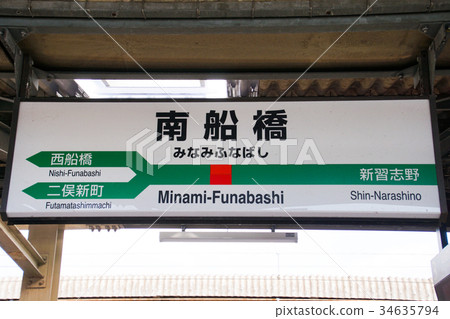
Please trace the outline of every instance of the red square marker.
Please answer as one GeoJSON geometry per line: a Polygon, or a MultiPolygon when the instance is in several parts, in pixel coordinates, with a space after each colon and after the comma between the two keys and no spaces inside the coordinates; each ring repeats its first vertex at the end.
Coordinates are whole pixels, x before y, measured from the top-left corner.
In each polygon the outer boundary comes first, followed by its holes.
{"type": "Polygon", "coordinates": [[[210,184],[213,185],[231,185],[232,183],[232,166],[230,165],[211,165],[210,168],[210,184]]]}
{"type": "Polygon", "coordinates": [[[210,165],[210,174],[213,175],[231,175],[232,170],[232,166],[230,165],[210,165]]]}
{"type": "Polygon", "coordinates": [[[210,184],[213,185],[231,185],[232,183],[231,175],[211,175],[210,178],[210,184]]]}

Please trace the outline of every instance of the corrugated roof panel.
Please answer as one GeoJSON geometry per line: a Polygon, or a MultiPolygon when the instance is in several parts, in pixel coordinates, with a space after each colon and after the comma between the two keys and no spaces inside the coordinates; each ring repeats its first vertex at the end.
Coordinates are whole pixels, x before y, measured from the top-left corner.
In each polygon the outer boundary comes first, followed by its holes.
{"type": "Polygon", "coordinates": [[[22,280],[18,278],[0,278],[0,300],[5,300],[18,299],[20,296],[21,284],[22,280]]]}
{"type": "MultiPolygon", "coordinates": [[[[432,280],[428,279],[393,278],[353,277],[304,276],[128,276],[124,277],[65,277],[61,278],[59,297],[64,299],[85,298],[140,298],[173,297],[183,298],[196,297],[232,297],[322,299],[362,299],[403,300],[436,300],[432,280]]],[[[18,299],[20,294],[21,280],[16,278],[0,278],[0,300],[18,299]]]]}
{"type": "MultiPolygon", "coordinates": [[[[398,77],[382,78],[369,78],[350,79],[301,79],[292,85],[294,80],[261,80],[259,83],[259,97],[278,97],[286,91],[285,96],[290,97],[333,97],[342,96],[346,97],[367,96],[416,96],[420,95],[420,88],[414,88],[414,81],[412,77],[402,78],[398,77]]],[[[436,76],[434,92],[437,95],[450,94],[450,78],[447,76],[436,76]]]]}

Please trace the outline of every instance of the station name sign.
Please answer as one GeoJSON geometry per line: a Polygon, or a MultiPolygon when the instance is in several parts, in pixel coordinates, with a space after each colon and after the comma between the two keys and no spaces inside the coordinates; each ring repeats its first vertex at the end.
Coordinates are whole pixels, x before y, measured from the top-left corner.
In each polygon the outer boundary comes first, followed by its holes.
{"type": "Polygon", "coordinates": [[[202,217],[216,218],[240,217],[271,218],[304,217],[439,219],[440,213],[433,142],[428,100],[383,100],[246,102],[225,101],[181,102],[91,102],[20,102],[7,197],[3,201],[3,217],[13,222],[40,220],[88,220],[98,218],[121,219],[171,217],[181,218],[202,217]]]}

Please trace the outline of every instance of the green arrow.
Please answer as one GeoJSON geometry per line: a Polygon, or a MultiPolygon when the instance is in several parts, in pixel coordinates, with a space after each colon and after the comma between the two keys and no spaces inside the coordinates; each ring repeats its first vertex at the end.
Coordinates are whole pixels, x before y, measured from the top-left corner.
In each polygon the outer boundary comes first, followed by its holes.
{"type": "Polygon", "coordinates": [[[136,151],[124,152],[126,151],[77,151],[65,152],[49,151],[42,151],[26,159],[39,167],[51,167],[55,168],[64,167],[133,167],[142,167],[144,171],[149,163],[136,151]]]}
{"type": "Polygon", "coordinates": [[[232,166],[232,185],[251,185],[256,183],[263,185],[437,185],[436,169],[434,164],[368,164],[329,164],[327,165],[236,165],[232,166]],[[404,173],[408,169],[417,169],[419,174],[416,179],[412,178],[408,179],[404,173]],[[376,169],[387,169],[390,175],[385,179],[377,178],[376,169]],[[361,169],[369,171],[369,179],[361,179],[361,169]],[[396,170],[401,173],[398,180],[394,179],[391,173],[396,170]]]}
{"type": "Polygon", "coordinates": [[[143,191],[148,185],[148,184],[139,179],[133,179],[127,183],[112,183],[114,182],[101,183],[37,183],[24,190],[25,193],[36,199],[115,199],[119,198],[128,199],[133,199],[143,191]]]}

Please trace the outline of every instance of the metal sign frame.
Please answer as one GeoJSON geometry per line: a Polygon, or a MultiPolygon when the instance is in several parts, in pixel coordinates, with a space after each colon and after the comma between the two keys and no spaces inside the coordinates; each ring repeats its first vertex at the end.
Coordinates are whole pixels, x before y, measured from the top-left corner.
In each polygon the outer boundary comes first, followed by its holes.
{"type": "MultiPolygon", "coordinates": [[[[429,99],[434,152],[441,213],[441,219],[388,218],[362,218],[342,217],[338,218],[320,217],[291,218],[287,216],[278,218],[270,217],[160,217],[63,217],[15,218],[8,218],[6,212],[14,153],[18,120],[21,102],[72,102],[83,103],[88,102],[92,103],[99,102],[172,102],[167,99],[93,99],[53,98],[48,99],[36,98],[25,99],[16,100],[13,115],[9,152],[2,199],[1,218],[11,224],[120,224],[135,228],[156,223],[153,227],[166,228],[176,228],[184,226],[199,228],[272,228],[293,229],[297,228],[322,229],[363,229],[386,230],[434,230],[439,227],[439,223],[446,220],[447,215],[446,208],[441,205],[446,202],[443,176],[442,171],[439,146],[437,120],[434,99],[429,99]]],[[[343,97],[335,98],[284,98],[280,101],[358,101],[381,100],[409,100],[416,99],[427,100],[422,96],[412,97],[408,96],[403,98],[376,97],[354,98],[343,97]]],[[[237,98],[233,99],[183,99],[178,102],[270,102],[274,99],[260,98],[237,98]]]]}

